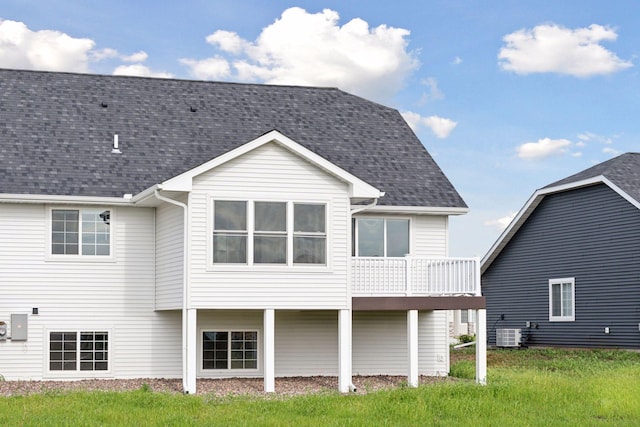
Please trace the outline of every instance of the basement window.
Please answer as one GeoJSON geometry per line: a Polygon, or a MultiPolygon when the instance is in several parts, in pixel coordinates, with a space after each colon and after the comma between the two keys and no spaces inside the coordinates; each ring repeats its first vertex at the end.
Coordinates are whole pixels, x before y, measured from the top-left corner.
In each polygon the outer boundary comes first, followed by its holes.
{"type": "Polygon", "coordinates": [[[109,357],[108,338],[108,332],[104,331],[84,331],[80,332],[74,331],[62,331],[58,332],[50,332],[49,337],[49,371],[106,371],[109,369],[108,364],[109,357]]]}
{"type": "Polygon", "coordinates": [[[253,369],[257,369],[258,337],[257,331],[206,331],[202,333],[202,370],[253,369]]]}

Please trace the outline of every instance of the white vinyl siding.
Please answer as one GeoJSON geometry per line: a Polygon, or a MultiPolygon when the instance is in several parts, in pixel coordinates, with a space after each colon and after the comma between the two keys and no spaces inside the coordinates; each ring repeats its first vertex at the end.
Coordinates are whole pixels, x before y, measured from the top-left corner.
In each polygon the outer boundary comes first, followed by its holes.
{"type": "Polygon", "coordinates": [[[168,203],[164,203],[156,209],[156,262],[155,309],[160,310],[182,308],[183,285],[184,239],[184,213],[182,208],[168,203]]]}
{"type": "Polygon", "coordinates": [[[275,370],[276,376],[289,376],[338,375],[338,316],[335,310],[325,311],[276,311],[275,348],[276,353],[275,360],[275,370]]]}
{"type": "MultiPolygon", "coordinates": [[[[391,312],[355,312],[353,319],[353,375],[406,375],[408,367],[407,332],[407,311],[393,311],[391,312]]],[[[445,376],[448,371],[448,355],[446,311],[421,311],[418,318],[419,348],[418,370],[421,375],[432,375],[445,376]]]]}
{"type": "Polygon", "coordinates": [[[307,309],[348,308],[348,241],[350,207],[346,184],[275,144],[267,144],[194,179],[191,201],[192,226],[190,290],[192,304],[195,308],[238,309],[285,308],[307,309]],[[218,265],[212,263],[212,205],[214,200],[238,200],[319,204],[326,206],[327,240],[327,256],[326,265],[218,265]]]}
{"type": "Polygon", "coordinates": [[[427,215],[412,216],[412,255],[420,257],[429,257],[440,258],[448,256],[448,220],[447,216],[427,215]]]}
{"type": "MultiPolygon", "coordinates": [[[[110,262],[48,261],[47,236],[49,209],[42,205],[14,204],[0,204],[0,274],[2,278],[3,296],[0,300],[0,312],[8,318],[10,313],[31,313],[33,308],[38,308],[39,315],[28,315],[28,340],[24,342],[5,342],[0,346],[1,374],[9,380],[59,377],[57,373],[48,375],[48,332],[53,331],[109,331],[110,357],[109,376],[124,378],[155,377],[179,377],[181,373],[180,332],[180,317],[178,312],[154,313],[154,282],[155,272],[154,243],[154,210],[146,208],[111,207],[111,212],[117,214],[117,221],[113,222],[112,233],[118,246],[114,251],[115,258],[110,262]]],[[[72,378],[85,378],[84,372],[73,373],[72,378]]]]}

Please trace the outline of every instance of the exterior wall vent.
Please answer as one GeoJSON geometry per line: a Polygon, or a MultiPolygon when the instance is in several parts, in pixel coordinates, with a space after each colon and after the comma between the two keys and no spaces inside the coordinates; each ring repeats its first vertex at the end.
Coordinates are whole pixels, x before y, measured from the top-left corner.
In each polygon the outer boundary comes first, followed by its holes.
{"type": "Polygon", "coordinates": [[[522,340],[522,333],[521,329],[496,329],[496,347],[520,347],[522,340]]]}

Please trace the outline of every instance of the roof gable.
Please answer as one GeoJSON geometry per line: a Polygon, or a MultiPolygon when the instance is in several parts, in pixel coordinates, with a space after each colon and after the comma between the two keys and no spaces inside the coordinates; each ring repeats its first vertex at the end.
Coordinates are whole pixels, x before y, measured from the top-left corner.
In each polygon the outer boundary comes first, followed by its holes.
{"type": "Polygon", "coordinates": [[[516,234],[543,199],[547,195],[560,193],[592,185],[603,184],[607,186],[638,209],[640,209],[640,153],[627,153],[544,187],[533,194],[502,233],[483,258],[481,262],[481,271],[484,273],[516,234]]]}
{"type": "Polygon", "coordinates": [[[263,135],[258,138],[209,161],[195,168],[185,172],[160,184],[161,189],[169,191],[191,191],[193,178],[200,175],[269,143],[274,143],[284,148],[329,174],[349,185],[350,197],[355,198],[369,199],[382,197],[384,193],[353,175],[314,153],[279,132],[274,130],[263,135]]]}
{"type": "Polygon", "coordinates": [[[120,197],[124,194],[134,194],[192,170],[275,129],[306,149],[386,194],[378,204],[384,206],[412,206],[465,208],[466,204],[397,111],[332,88],[319,88],[209,82],[165,79],[9,70],[0,70],[0,135],[3,139],[3,149],[0,153],[0,194],[57,195],[98,197],[120,197]],[[111,153],[115,133],[119,135],[120,154],[111,153]]]}

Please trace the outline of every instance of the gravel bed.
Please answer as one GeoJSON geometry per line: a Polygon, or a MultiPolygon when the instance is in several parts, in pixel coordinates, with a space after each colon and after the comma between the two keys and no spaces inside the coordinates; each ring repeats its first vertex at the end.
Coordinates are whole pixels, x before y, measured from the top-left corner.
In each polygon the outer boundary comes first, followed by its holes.
{"type": "MultiPolygon", "coordinates": [[[[295,377],[275,378],[275,394],[268,394],[263,392],[263,382],[261,378],[251,379],[241,378],[219,379],[197,379],[197,394],[220,397],[227,396],[260,396],[277,395],[288,396],[319,393],[332,393],[337,391],[338,385],[338,377],[316,376],[314,377],[295,377]]],[[[154,392],[173,393],[182,393],[182,379],[163,379],[143,378],[141,379],[98,379],[71,381],[0,381],[0,396],[11,396],[53,392],[90,391],[131,391],[147,387],[154,392]]],[[[355,394],[365,394],[369,392],[403,386],[406,382],[406,376],[353,376],[353,383],[357,390],[355,394]]],[[[447,377],[423,377],[419,378],[421,384],[450,381],[447,377]]]]}

